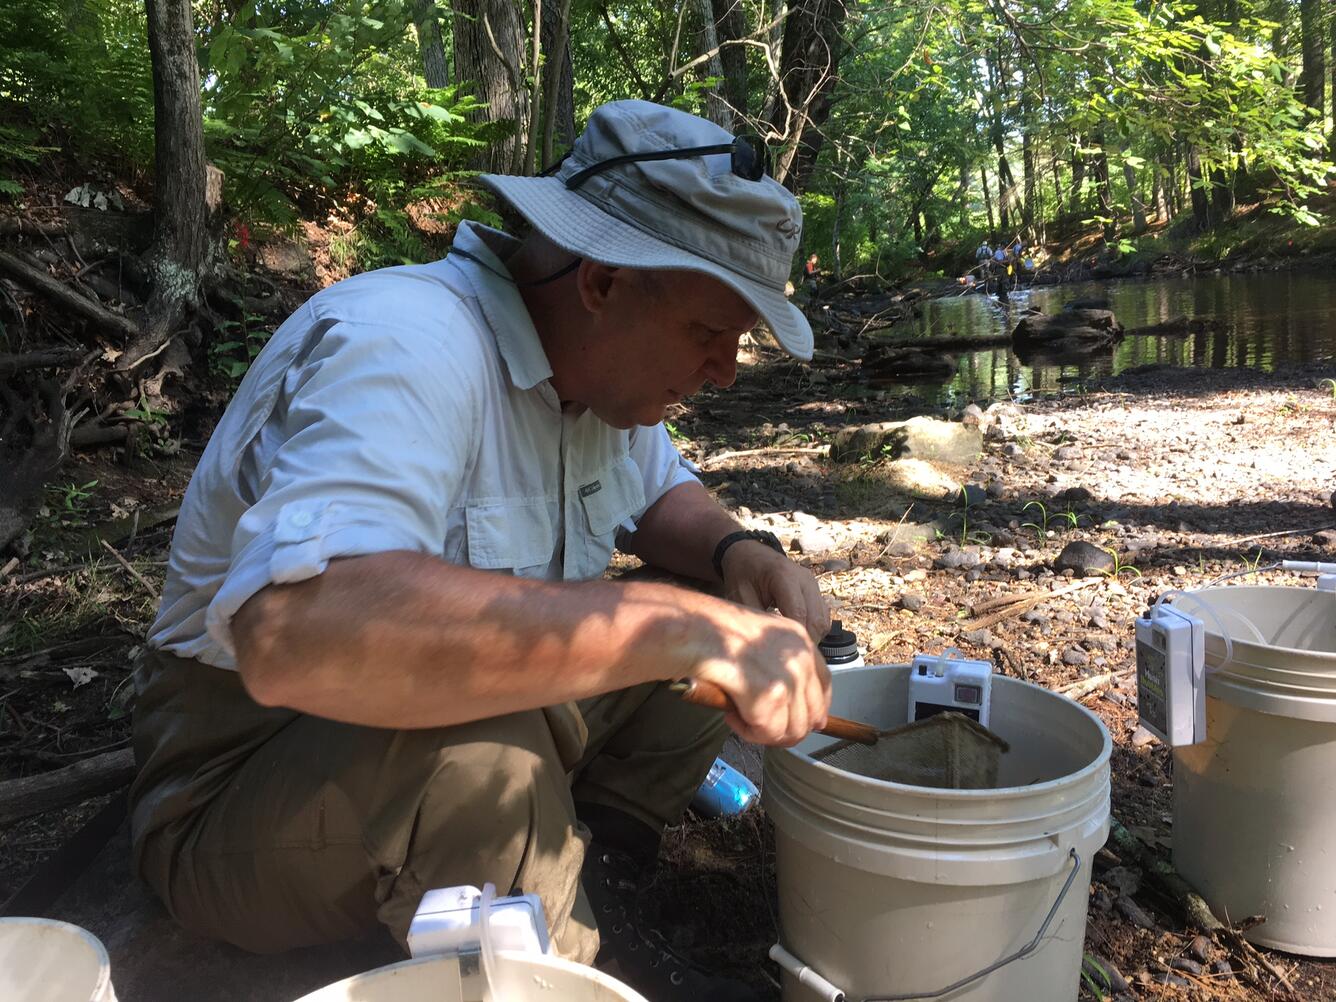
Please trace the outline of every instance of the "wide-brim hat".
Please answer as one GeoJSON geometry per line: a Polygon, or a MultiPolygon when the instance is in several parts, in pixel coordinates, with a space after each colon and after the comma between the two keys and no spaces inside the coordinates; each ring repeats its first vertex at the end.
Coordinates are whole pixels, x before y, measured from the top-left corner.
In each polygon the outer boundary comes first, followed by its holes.
{"type": "Polygon", "coordinates": [[[696,271],[707,274],[729,286],[758,312],[787,352],[805,361],[813,356],[813,336],[807,319],[786,297],[786,287],[802,228],[801,211],[793,194],[767,175],[753,181],[734,174],[729,153],[620,164],[587,177],[572,189],[566,181],[590,166],[622,156],[732,143],[734,137],[715,124],[685,112],[644,101],[618,101],[599,106],[559,169],[552,176],[536,177],[484,174],[480,180],[511,204],[538,232],[574,255],[616,267],[696,271]]]}

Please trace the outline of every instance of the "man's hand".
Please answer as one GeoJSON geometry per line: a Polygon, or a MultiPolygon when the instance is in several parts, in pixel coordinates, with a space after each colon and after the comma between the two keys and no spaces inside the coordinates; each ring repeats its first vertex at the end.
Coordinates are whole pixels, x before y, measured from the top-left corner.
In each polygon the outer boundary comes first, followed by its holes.
{"type": "Polygon", "coordinates": [[[724,597],[757,610],[775,609],[784,616],[802,625],[813,641],[819,641],[829,630],[831,622],[830,611],[813,574],[806,568],[792,562],[765,544],[754,540],[742,540],[729,547],[723,557],[724,597]]]}

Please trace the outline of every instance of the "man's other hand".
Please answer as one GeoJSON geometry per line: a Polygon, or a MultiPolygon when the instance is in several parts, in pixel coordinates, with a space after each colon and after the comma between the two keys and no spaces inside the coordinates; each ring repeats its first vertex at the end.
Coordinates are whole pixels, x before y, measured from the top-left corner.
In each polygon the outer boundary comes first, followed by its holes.
{"type": "Polygon", "coordinates": [[[830,630],[831,612],[813,574],[806,568],[794,563],[767,545],[753,540],[743,540],[729,547],[723,558],[724,597],[743,605],[760,610],[774,609],[803,626],[814,641],[819,641],[830,630]]]}

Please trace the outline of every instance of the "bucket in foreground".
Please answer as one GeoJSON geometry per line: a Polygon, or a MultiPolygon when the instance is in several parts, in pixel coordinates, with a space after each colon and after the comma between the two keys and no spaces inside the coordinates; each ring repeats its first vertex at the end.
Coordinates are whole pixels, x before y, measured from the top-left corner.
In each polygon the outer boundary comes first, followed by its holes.
{"type": "Polygon", "coordinates": [[[103,944],[87,930],[69,923],[39,918],[12,917],[0,919],[0,1000],[22,1000],[26,1002],[116,1002],[111,980],[109,959],[103,944]]]}
{"type": "Polygon", "coordinates": [[[483,992],[478,957],[430,957],[405,961],[348,978],[302,997],[296,1002],[647,1002],[643,997],[621,983],[589,967],[542,954],[507,951],[496,952],[496,985],[483,992]]]}
{"type": "Polygon", "coordinates": [[[1336,801],[1327,794],[1336,768],[1336,593],[1300,588],[1251,586],[1207,588],[1173,598],[1174,604],[1203,621],[1206,632],[1207,741],[1174,749],[1174,865],[1225,922],[1262,914],[1267,921],[1244,934],[1253,943],[1309,956],[1336,957],[1336,801]],[[1232,645],[1227,659],[1222,631],[1228,631],[1232,645]]]}
{"type": "MultiPolygon", "coordinates": [[[[1077,998],[1092,858],[1109,833],[1109,735],[1097,717],[1081,706],[1046,689],[1004,677],[994,677],[990,728],[1011,746],[1000,759],[997,789],[937,789],[882,781],[840,771],[809,757],[832,739],[814,735],[795,748],[767,751],[762,801],[775,826],[781,941],[789,952],[853,1000],[867,996],[923,999],[961,981],[969,981],[940,997],[957,1002],[1072,1002],[1077,998]]],[[[907,720],[909,665],[859,668],[834,675],[832,711],[886,728],[907,720]]],[[[824,997],[784,972],[784,1002],[804,1002],[824,997]]]]}

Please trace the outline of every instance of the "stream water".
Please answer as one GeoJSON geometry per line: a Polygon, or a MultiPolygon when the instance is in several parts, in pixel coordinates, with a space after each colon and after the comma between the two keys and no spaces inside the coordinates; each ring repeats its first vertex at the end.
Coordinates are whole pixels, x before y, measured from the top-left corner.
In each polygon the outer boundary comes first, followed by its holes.
{"type": "Polygon", "coordinates": [[[902,321],[886,333],[898,341],[917,335],[927,337],[1004,335],[1013,330],[1025,309],[1033,305],[1051,315],[1072,299],[1106,298],[1121,325],[1128,331],[1185,317],[1220,320],[1219,332],[1176,337],[1130,335],[1112,347],[1063,364],[1023,364],[1008,346],[959,353],[957,373],[948,380],[902,387],[902,392],[944,400],[993,400],[1056,392],[1097,377],[1115,375],[1132,368],[1153,363],[1219,369],[1250,367],[1266,370],[1336,357],[1336,274],[1300,271],[1247,274],[1214,274],[1189,277],[1078,283],[1014,291],[1009,303],[999,304],[994,297],[974,293],[922,302],[920,317],[902,321]]]}

